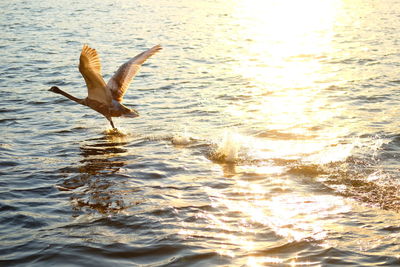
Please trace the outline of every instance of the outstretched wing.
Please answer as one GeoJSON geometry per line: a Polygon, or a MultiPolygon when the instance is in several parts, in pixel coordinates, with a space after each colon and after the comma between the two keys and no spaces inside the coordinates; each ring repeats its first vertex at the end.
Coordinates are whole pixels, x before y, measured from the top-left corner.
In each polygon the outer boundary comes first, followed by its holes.
{"type": "Polygon", "coordinates": [[[141,65],[150,57],[162,49],[160,45],[157,45],[139,54],[127,62],[123,64],[111,78],[107,84],[107,86],[110,90],[112,94],[113,99],[117,100],[117,101],[121,102],[123,97],[127,90],[133,78],[139,70],[141,65]]]}
{"type": "Polygon", "coordinates": [[[96,50],[91,48],[85,44],[82,49],[80,57],[79,70],[83,77],[86,83],[88,90],[88,98],[110,105],[112,99],[110,91],[109,91],[101,74],[101,66],[100,59],[98,55],[96,50]]]}

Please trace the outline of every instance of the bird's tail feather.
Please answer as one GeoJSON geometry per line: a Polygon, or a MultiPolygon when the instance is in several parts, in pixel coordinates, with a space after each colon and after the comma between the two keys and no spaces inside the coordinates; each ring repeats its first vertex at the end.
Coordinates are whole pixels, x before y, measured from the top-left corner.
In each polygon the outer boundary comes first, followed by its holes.
{"type": "Polygon", "coordinates": [[[120,103],[116,101],[113,101],[114,106],[111,110],[110,108],[111,117],[117,117],[121,116],[123,117],[134,118],[139,116],[139,113],[134,109],[129,108],[120,103]]]}
{"type": "Polygon", "coordinates": [[[123,110],[122,109],[122,114],[121,116],[123,117],[134,118],[139,116],[139,114],[135,109],[131,109],[127,107],[122,104],[121,105],[121,106],[123,110]]]}
{"type": "Polygon", "coordinates": [[[125,113],[121,116],[123,117],[132,118],[139,117],[139,113],[135,110],[131,110],[131,112],[127,113],[125,113]]]}

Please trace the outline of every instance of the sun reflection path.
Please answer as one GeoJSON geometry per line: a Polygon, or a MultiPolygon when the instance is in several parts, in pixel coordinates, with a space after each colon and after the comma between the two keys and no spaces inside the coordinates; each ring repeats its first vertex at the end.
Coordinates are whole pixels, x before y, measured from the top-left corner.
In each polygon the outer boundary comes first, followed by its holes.
{"type": "Polygon", "coordinates": [[[244,51],[237,51],[241,63],[235,69],[243,75],[262,83],[279,87],[300,87],[308,84],[316,79],[320,68],[319,60],[332,52],[331,41],[334,34],[334,28],[337,11],[341,1],[337,0],[320,1],[316,0],[296,1],[292,0],[274,1],[236,1],[235,18],[242,26],[238,36],[242,36],[248,41],[244,51]]]}
{"type": "Polygon", "coordinates": [[[325,1],[311,0],[300,1],[288,0],[277,1],[263,0],[250,1],[236,0],[233,5],[232,23],[238,24],[232,38],[226,41],[235,60],[231,62],[230,68],[249,82],[249,86],[241,90],[240,94],[253,96],[237,100],[226,107],[225,112],[236,120],[244,121],[249,125],[254,125],[250,134],[258,135],[261,130],[266,133],[256,140],[258,149],[259,158],[267,159],[271,158],[304,159],[318,163],[325,163],[342,159],[348,156],[352,149],[351,145],[341,143],[341,140],[349,134],[350,130],[345,126],[332,124],[347,111],[340,102],[329,99],[329,88],[337,88],[341,81],[325,62],[338,52],[333,41],[337,25],[341,15],[342,0],[329,0],[325,1]]]}
{"type": "Polygon", "coordinates": [[[247,80],[251,85],[252,95],[259,96],[257,101],[248,105],[233,105],[227,108],[227,112],[244,120],[255,120],[268,122],[268,126],[274,129],[286,129],[299,132],[301,134],[308,130],[305,126],[314,126],[327,121],[340,110],[333,104],[328,104],[320,94],[321,90],[328,87],[337,81],[331,71],[327,70],[322,61],[334,53],[335,49],[332,45],[332,39],[335,33],[334,29],[341,0],[320,1],[316,0],[296,1],[292,0],[274,1],[242,1],[236,0],[234,9],[233,20],[240,25],[235,36],[241,40],[233,40],[231,45],[237,60],[231,64],[231,69],[247,80]],[[245,45],[242,46],[235,45],[239,41],[245,45]]]}

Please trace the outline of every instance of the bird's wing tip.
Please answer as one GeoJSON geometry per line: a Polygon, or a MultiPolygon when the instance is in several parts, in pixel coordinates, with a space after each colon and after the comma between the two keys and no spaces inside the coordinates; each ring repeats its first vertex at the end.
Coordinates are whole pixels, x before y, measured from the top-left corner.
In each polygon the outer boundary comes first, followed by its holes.
{"type": "Polygon", "coordinates": [[[96,49],[92,48],[86,43],[85,42],[82,48],[82,52],[83,50],[87,51],[85,50],[91,50],[96,51],[96,49]]]}
{"type": "Polygon", "coordinates": [[[158,44],[154,46],[153,49],[160,50],[163,48],[161,44],[158,44]]]}

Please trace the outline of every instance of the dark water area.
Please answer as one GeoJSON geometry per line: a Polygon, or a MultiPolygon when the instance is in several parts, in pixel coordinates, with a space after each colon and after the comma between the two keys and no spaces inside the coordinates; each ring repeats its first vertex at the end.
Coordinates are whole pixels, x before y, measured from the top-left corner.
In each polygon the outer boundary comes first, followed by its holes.
{"type": "Polygon", "coordinates": [[[399,174],[400,136],[398,115],[400,102],[399,53],[400,2],[395,0],[381,1],[314,0],[292,1],[152,1],[18,1],[1,2],[0,70],[0,266],[355,266],[400,266],[400,212],[399,174]],[[147,48],[160,43],[164,49],[145,63],[126,94],[124,103],[138,110],[141,117],[114,119],[118,131],[111,130],[107,120],[95,112],[48,91],[51,86],[56,86],[78,97],[86,97],[87,90],[77,66],[83,43],[96,49],[100,55],[104,80],[108,80],[121,64],[147,48]]]}

